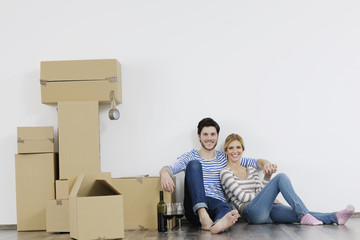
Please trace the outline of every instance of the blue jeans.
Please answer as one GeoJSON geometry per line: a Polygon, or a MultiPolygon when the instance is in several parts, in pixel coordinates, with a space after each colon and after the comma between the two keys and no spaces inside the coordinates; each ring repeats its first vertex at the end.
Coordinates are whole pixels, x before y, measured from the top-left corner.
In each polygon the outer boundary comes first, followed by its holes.
{"type": "Polygon", "coordinates": [[[266,223],[299,223],[303,214],[309,213],[325,224],[339,223],[337,221],[336,212],[330,213],[326,213],[310,212],[299,197],[295,192],[289,179],[286,174],[280,173],[272,179],[252,201],[245,206],[241,215],[244,219],[251,223],[257,224],[266,223]],[[280,192],[291,207],[273,203],[280,192]]]}
{"type": "Polygon", "coordinates": [[[201,208],[205,208],[207,211],[211,219],[215,222],[220,219],[229,212],[233,210],[232,206],[229,204],[220,200],[210,197],[206,197],[204,187],[202,166],[199,161],[194,160],[189,162],[186,168],[185,175],[185,181],[184,185],[185,191],[184,201],[185,215],[188,221],[192,224],[197,226],[201,226],[197,212],[201,208]]]}

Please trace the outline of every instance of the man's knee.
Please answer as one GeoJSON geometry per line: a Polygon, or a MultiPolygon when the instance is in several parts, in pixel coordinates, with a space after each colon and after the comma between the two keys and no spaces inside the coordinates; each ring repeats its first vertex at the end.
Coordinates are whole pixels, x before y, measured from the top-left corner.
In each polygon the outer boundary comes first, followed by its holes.
{"type": "Polygon", "coordinates": [[[202,166],[200,162],[195,160],[193,160],[189,162],[186,168],[186,173],[190,171],[202,171],[202,166]]]}

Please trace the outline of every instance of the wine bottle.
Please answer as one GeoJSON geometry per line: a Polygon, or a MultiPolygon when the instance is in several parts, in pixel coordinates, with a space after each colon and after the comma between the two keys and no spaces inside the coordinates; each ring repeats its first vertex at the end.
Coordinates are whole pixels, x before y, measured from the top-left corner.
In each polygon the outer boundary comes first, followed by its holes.
{"type": "Polygon", "coordinates": [[[160,200],[158,204],[157,205],[157,212],[158,228],[158,232],[166,232],[167,230],[167,223],[165,217],[165,216],[167,209],[166,204],[163,199],[163,191],[160,191],[160,200]]]}

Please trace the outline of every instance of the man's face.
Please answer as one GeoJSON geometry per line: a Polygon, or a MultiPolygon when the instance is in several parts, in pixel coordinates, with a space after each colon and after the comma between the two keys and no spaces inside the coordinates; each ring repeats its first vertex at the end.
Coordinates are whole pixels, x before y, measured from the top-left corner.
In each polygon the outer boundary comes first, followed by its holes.
{"type": "Polygon", "coordinates": [[[217,128],[210,126],[212,127],[203,127],[202,131],[201,131],[200,135],[198,135],[200,141],[203,148],[210,151],[214,149],[216,147],[218,139],[218,135],[216,129],[217,128]]]}

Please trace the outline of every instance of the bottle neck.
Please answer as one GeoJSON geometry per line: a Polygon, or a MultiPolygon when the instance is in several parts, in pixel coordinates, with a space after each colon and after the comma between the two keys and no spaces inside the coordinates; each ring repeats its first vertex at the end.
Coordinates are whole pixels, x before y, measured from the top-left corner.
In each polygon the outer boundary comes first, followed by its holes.
{"type": "Polygon", "coordinates": [[[160,191],[160,201],[163,201],[163,191],[160,191]]]}

